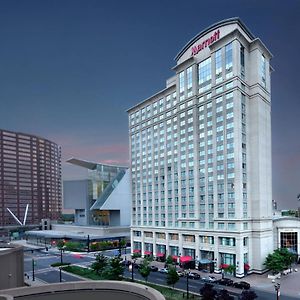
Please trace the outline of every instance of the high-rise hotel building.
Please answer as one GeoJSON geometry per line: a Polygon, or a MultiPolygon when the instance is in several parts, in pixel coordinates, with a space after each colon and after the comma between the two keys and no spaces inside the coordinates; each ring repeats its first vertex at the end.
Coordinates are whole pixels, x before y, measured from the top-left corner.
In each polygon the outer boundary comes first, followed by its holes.
{"type": "Polygon", "coordinates": [[[191,257],[200,263],[213,262],[217,272],[224,265],[235,265],[237,277],[242,277],[246,271],[261,273],[264,269],[263,263],[267,254],[273,251],[271,169],[271,135],[270,60],[272,55],[260,39],[255,37],[238,18],[231,18],[217,23],[202,31],[184,46],[176,57],[175,75],[167,80],[166,88],[128,110],[129,121],[130,150],[132,177],[132,251],[156,256],[171,255],[182,257],[191,257]]]}

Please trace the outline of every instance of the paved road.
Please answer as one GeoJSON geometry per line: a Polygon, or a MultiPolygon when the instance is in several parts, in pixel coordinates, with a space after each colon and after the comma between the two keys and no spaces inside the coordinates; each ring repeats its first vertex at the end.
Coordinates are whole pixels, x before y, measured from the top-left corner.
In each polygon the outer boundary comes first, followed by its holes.
{"type": "MultiPolygon", "coordinates": [[[[27,251],[24,255],[24,271],[32,278],[32,259],[34,259],[35,265],[34,267],[35,271],[35,277],[47,283],[55,283],[60,281],[59,270],[50,266],[56,262],[60,262],[60,252],[52,252],[36,251],[33,253],[27,251]]],[[[78,254],[63,253],[63,262],[69,263],[82,266],[89,266],[94,261],[95,257],[94,253],[78,255],[78,254]]],[[[147,281],[163,285],[166,285],[166,275],[158,272],[151,272],[147,281]]],[[[275,292],[271,293],[253,288],[259,297],[257,299],[268,300],[272,300],[276,299],[275,292]]],[[[189,291],[199,293],[199,289],[204,285],[200,280],[195,280],[189,279],[189,291]]],[[[80,281],[81,279],[73,275],[66,272],[62,272],[62,281],[80,281]]],[[[174,286],[179,289],[186,290],[186,278],[180,278],[179,282],[174,286]]],[[[291,300],[300,299],[297,297],[292,297],[281,295],[280,300],[291,300]]],[[[144,280],[140,274],[139,274],[137,269],[134,269],[134,278],[140,280],[144,280]]],[[[237,295],[242,292],[238,289],[225,287],[230,291],[237,295]]],[[[108,257],[114,256],[114,251],[106,251],[102,253],[108,257]]],[[[131,278],[131,272],[125,267],[124,276],[131,278]]],[[[224,287],[216,286],[217,290],[224,287]]]]}

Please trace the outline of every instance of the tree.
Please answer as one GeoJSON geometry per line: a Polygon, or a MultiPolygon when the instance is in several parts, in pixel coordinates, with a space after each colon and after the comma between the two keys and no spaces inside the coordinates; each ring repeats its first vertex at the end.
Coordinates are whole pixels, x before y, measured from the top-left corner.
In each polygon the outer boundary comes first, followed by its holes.
{"type": "Polygon", "coordinates": [[[239,298],[241,300],[253,300],[257,298],[258,298],[258,297],[254,291],[250,290],[246,290],[242,292],[239,298]]]}
{"type": "Polygon", "coordinates": [[[168,257],[167,255],[166,261],[166,265],[172,265],[174,263],[173,259],[171,255],[169,255],[168,257]]]}
{"type": "Polygon", "coordinates": [[[177,272],[175,267],[173,266],[169,266],[167,275],[166,276],[166,281],[168,285],[172,285],[174,289],[175,284],[179,281],[179,276],[177,272]]]}
{"type": "Polygon", "coordinates": [[[203,298],[203,299],[207,300],[211,300],[215,299],[216,294],[217,294],[216,290],[213,289],[213,285],[211,284],[206,283],[200,290],[200,294],[203,298]]]}
{"type": "Polygon", "coordinates": [[[149,264],[150,264],[149,260],[145,258],[139,268],[139,272],[141,275],[145,280],[147,282],[148,277],[151,271],[149,264]]]}
{"type": "Polygon", "coordinates": [[[62,249],[65,244],[63,240],[59,240],[57,243],[57,247],[58,249],[62,249]]]}
{"type": "Polygon", "coordinates": [[[228,291],[229,290],[223,289],[221,290],[220,290],[216,298],[216,300],[233,300],[234,298],[232,295],[231,297],[228,291]]]}
{"type": "Polygon", "coordinates": [[[91,269],[95,271],[97,273],[95,274],[101,275],[101,273],[103,273],[108,265],[108,260],[105,256],[101,254],[97,254],[96,259],[95,257],[95,262],[91,265],[91,269]]]}
{"type": "Polygon", "coordinates": [[[266,258],[264,265],[274,273],[282,272],[285,269],[289,268],[291,264],[295,257],[295,255],[290,252],[285,248],[280,248],[282,249],[277,249],[271,254],[269,254],[266,258]]]}
{"type": "Polygon", "coordinates": [[[228,265],[228,267],[224,269],[225,272],[229,274],[234,274],[235,270],[236,270],[236,266],[234,265],[228,265]]]}
{"type": "Polygon", "coordinates": [[[107,268],[105,270],[103,274],[102,272],[103,279],[114,280],[121,280],[124,272],[124,268],[121,263],[122,259],[119,257],[112,257],[109,262],[109,264],[107,268]]]}

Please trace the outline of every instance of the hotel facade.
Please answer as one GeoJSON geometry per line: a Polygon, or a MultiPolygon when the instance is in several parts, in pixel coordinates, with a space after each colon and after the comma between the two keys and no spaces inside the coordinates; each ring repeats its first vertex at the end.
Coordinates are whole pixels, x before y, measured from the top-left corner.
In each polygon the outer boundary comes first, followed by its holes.
{"type": "Polygon", "coordinates": [[[174,68],[175,75],[166,81],[166,88],[128,110],[131,166],[132,174],[132,217],[131,232],[132,252],[139,252],[143,255],[151,253],[155,256],[172,255],[183,261],[192,259],[201,264],[212,263],[216,272],[227,265],[235,266],[235,275],[242,278],[246,272],[262,273],[265,269],[263,263],[267,254],[273,251],[272,212],[271,144],[271,117],[270,60],[272,55],[260,39],[254,36],[239,18],[231,18],[214,24],[201,32],[185,45],[175,58],[176,64],[174,68]]]}

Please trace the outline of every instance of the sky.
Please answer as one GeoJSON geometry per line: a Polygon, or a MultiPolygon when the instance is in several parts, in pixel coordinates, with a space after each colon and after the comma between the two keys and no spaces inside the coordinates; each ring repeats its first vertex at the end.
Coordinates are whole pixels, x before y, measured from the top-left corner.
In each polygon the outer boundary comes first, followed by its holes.
{"type": "Polygon", "coordinates": [[[217,0],[212,1],[120,0],[99,1],[95,0],[28,0],[24,1],[0,0],[0,128],[39,135],[59,144],[62,148],[63,176],[69,176],[74,170],[66,165],[65,160],[71,157],[106,163],[128,165],[128,119],[126,110],[165,87],[165,80],[175,74],[171,69],[175,64],[174,57],[187,42],[206,27],[220,20],[232,17],[240,17],[254,35],[260,38],[274,55],[271,63],[275,70],[272,74],[272,131],[273,197],[282,209],[298,207],[297,196],[300,192],[300,140],[299,136],[300,90],[300,61],[299,57],[300,39],[300,0],[275,1],[217,0]]]}

